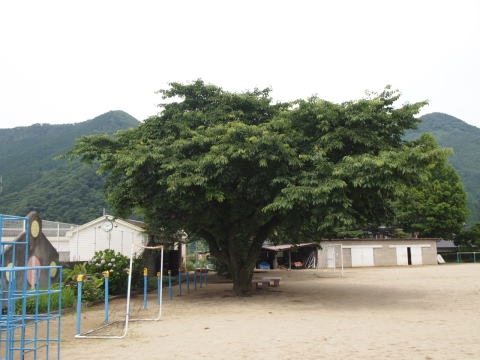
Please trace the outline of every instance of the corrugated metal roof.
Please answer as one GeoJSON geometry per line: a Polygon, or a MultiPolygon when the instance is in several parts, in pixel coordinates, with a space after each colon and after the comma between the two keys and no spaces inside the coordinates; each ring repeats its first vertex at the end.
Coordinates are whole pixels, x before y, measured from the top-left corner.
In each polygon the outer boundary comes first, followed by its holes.
{"type": "Polygon", "coordinates": [[[302,247],[313,246],[318,245],[315,243],[302,243],[298,244],[292,244],[272,245],[266,245],[262,246],[263,249],[273,251],[280,251],[292,248],[293,247],[302,247]]]}
{"type": "Polygon", "coordinates": [[[442,240],[444,239],[437,241],[437,248],[456,248],[456,246],[453,240],[442,240]]]}

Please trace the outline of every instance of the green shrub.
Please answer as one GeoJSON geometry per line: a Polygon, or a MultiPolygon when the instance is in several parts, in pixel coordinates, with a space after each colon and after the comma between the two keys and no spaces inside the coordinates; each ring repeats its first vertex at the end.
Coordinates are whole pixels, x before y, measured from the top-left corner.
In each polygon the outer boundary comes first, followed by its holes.
{"type": "Polygon", "coordinates": [[[64,289],[71,290],[76,299],[78,292],[78,275],[85,275],[82,283],[82,302],[93,302],[98,301],[104,298],[104,291],[102,287],[104,281],[102,276],[98,276],[89,272],[85,264],[76,264],[73,269],[64,269],[64,289]]]}
{"type": "Polygon", "coordinates": [[[110,249],[99,251],[97,251],[91,260],[86,265],[86,269],[89,274],[94,274],[98,277],[103,277],[103,273],[107,271],[109,272],[109,294],[116,295],[121,294],[125,294],[127,290],[129,262],[129,258],[120,253],[110,249]]]}
{"type": "Polygon", "coordinates": [[[212,256],[205,259],[196,259],[195,255],[191,255],[187,257],[187,259],[186,266],[188,271],[191,271],[200,268],[212,268],[215,266],[212,261],[213,260],[212,256]]]}
{"type": "MultiPolygon", "coordinates": [[[[60,293],[56,292],[50,293],[38,293],[37,290],[27,292],[27,296],[25,299],[16,301],[16,313],[21,315],[24,302],[25,301],[26,314],[32,314],[38,313],[41,314],[58,310],[59,306],[59,296],[61,293],[62,308],[67,308],[73,306],[76,301],[76,294],[71,287],[66,288],[64,287],[60,293]]],[[[58,290],[58,285],[51,288],[53,290],[58,290]]]]}
{"type": "Polygon", "coordinates": [[[62,289],[62,308],[68,308],[73,307],[76,303],[77,295],[71,287],[67,288],[64,286],[62,289]]]}

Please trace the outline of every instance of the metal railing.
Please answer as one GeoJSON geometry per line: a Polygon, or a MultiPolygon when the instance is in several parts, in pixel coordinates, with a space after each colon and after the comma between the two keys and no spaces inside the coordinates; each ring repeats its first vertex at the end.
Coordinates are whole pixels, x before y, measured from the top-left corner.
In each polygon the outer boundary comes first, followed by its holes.
{"type": "Polygon", "coordinates": [[[440,253],[440,254],[447,263],[454,263],[452,262],[461,263],[475,263],[480,262],[480,250],[479,252],[475,251],[458,251],[460,252],[440,253]]]}

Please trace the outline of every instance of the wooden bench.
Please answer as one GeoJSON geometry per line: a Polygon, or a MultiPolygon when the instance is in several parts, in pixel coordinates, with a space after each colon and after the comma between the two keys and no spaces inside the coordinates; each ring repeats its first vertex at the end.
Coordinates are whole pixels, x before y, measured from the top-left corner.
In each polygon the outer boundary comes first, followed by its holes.
{"type": "Polygon", "coordinates": [[[270,286],[270,280],[262,279],[253,279],[252,281],[252,285],[255,285],[255,288],[259,289],[262,288],[266,288],[270,286]]]}
{"type": "Polygon", "coordinates": [[[275,287],[279,287],[280,282],[281,278],[282,277],[264,277],[263,280],[268,280],[269,282],[269,286],[275,287]]]}

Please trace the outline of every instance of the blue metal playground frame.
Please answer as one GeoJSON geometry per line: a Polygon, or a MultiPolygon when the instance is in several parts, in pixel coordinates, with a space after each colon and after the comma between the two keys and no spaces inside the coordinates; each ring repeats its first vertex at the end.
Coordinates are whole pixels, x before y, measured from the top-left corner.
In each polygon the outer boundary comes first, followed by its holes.
{"type": "MultiPolygon", "coordinates": [[[[28,359],[60,359],[61,289],[61,266],[28,266],[29,251],[30,219],[26,217],[19,217],[0,214],[0,353],[0,360],[28,359]],[[14,241],[6,239],[4,225],[12,222],[21,224],[26,234],[25,241],[14,241]],[[25,259],[17,259],[17,253],[21,253],[22,246],[25,254],[25,259]],[[46,283],[40,286],[40,277],[48,279],[46,283]],[[56,273],[60,273],[59,280],[51,281],[56,273]],[[27,280],[29,277],[35,279],[33,286],[27,280]],[[5,254],[7,249],[11,249],[8,259],[5,254]],[[46,305],[46,309],[41,308],[39,304],[46,305]]],[[[19,231],[18,236],[23,232],[19,231]]]]}

